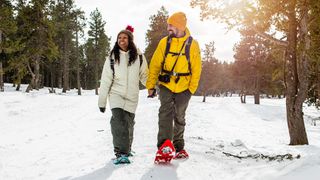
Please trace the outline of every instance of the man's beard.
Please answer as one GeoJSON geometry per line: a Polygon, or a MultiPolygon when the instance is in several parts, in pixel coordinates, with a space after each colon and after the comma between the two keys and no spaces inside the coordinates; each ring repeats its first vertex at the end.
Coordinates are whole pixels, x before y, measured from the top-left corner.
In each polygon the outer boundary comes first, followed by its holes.
{"type": "Polygon", "coordinates": [[[175,35],[174,31],[170,30],[169,32],[169,36],[172,37],[176,37],[176,33],[175,35]]]}

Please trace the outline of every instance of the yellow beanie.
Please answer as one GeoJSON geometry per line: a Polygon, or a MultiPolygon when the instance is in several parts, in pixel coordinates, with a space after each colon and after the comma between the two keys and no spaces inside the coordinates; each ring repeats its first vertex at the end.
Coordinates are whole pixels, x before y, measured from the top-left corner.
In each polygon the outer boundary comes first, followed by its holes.
{"type": "Polygon", "coordinates": [[[167,23],[172,25],[180,30],[185,31],[186,27],[187,20],[186,15],[182,12],[177,12],[173,14],[168,18],[167,23]]]}

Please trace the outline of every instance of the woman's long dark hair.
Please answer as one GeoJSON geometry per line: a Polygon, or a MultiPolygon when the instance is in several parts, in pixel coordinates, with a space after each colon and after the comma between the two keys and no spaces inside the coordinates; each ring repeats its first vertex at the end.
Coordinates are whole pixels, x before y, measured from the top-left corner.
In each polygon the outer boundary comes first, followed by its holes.
{"type": "MultiPolygon", "coordinates": [[[[128,36],[129,44],[128,42],[129,59],[129,66],[134,63],[137,58],[138,54],[137,49],[133,41],[132,37],[124,33],[125,34],[128,36]]],[[[112,58],[112,54],[114,55],[115,61],[116,63],[120,63],[120,49],[121,49],[119,45],[118,44],[118,37],[117,38],[116,42],[110,54],[110,58],[112,58]]],[[[119,33],[119,36],[122,33],[119,33]]]]}

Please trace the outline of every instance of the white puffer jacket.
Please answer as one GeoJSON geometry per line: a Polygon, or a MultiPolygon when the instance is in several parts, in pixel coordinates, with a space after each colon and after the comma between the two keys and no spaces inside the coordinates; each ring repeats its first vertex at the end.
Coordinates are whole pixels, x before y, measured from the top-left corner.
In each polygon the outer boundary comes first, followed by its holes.
{"type": "Polygon", "coordinates": [[[137,107],[139,95],[139,80],[145,86],[148,74],[148,68],[146,60],[143,55],[143,62],[140,68],[140,61],[138,55],[135,62],[129,66],[128,64],[129,60],[129,53],[120,50],[120,63],[115,63],[114,66],[115,76],[112,84],[113,74],[110,65],[110,57],[105,61],[101,77],[101,81],[100,85],[99,94],[98,106],[104,108],[106,107],[108,97],[111,110],[112,108],[121,108],[131,113],[135,113],[137,107]]]}

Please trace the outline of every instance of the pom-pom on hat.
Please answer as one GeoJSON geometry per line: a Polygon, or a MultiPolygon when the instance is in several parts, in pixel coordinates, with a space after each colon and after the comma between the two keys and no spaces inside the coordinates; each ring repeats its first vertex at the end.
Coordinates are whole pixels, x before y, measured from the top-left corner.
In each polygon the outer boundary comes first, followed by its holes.
{"type": "Polygon", "coordinates": [[[119,32],[117,37],[119,37],[120,34],[123,33],[129,36],[129,39],[130,37],[133,41],[133,36],[134,28],[131,26],[129,25],[126,27],[127,28],[119,32]]]}
{"type": "Polygon", "coordinates": [[[130,31],[132,34],[134,32],[134,28],[130,25],[127,25],[126,30],[130,31]]]}

